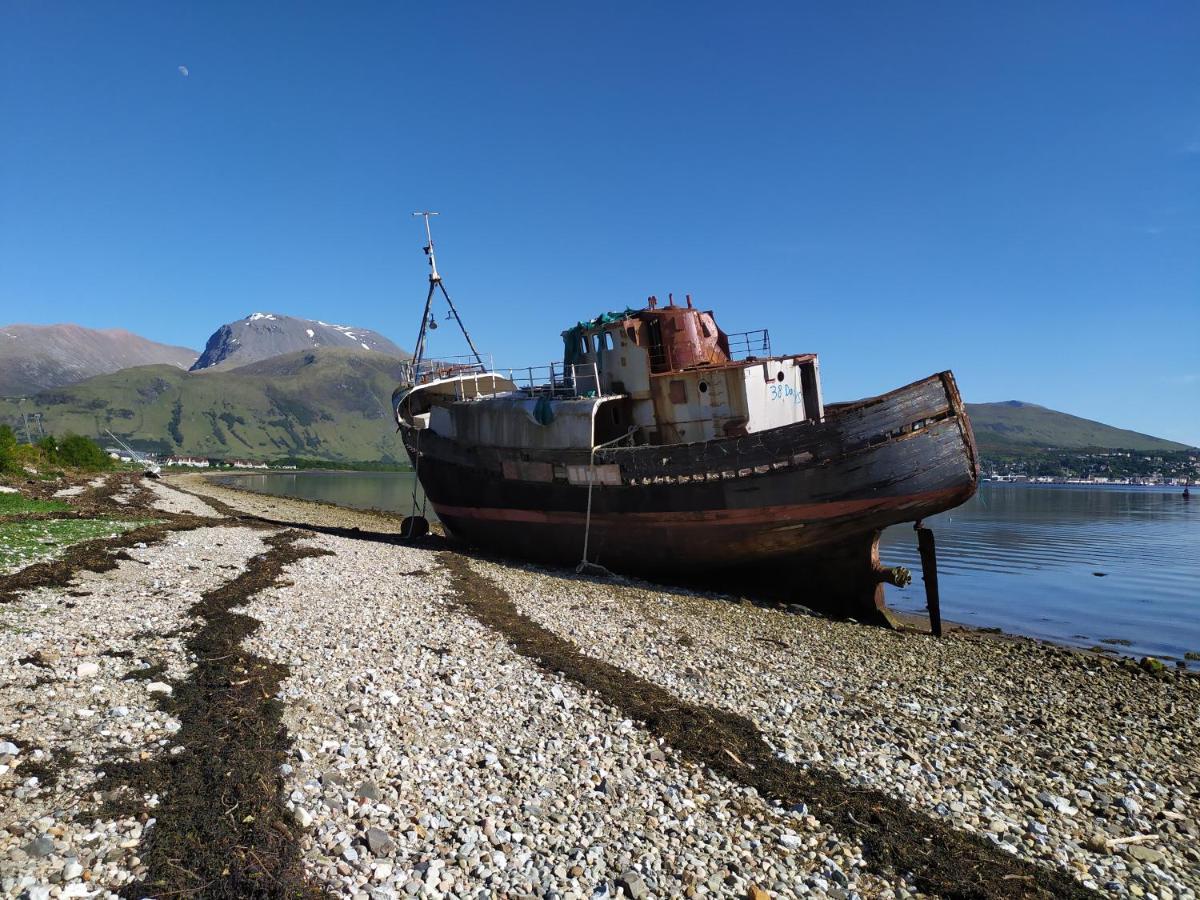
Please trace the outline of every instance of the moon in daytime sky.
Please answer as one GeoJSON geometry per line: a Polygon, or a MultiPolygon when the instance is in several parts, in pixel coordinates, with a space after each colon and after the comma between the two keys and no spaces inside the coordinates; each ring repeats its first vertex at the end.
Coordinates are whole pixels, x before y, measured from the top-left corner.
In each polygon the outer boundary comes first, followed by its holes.
{"type": "Polygon", "coordinates": [[[181,65],[177,67],[179,72],[185,78],[189,76],[189,71],[186,65],[181,65]]]}

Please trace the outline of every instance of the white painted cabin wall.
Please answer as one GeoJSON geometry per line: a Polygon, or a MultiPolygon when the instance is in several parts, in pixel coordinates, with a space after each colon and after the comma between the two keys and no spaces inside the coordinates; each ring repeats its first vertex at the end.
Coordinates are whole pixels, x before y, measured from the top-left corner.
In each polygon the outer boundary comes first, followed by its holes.
{"type": "Polygon", "coordinates": [[[607,393],[614,391],[614,381],[623,387],[623,392],[632,399],[631,410],[633,423],[649,431],[656,427],[655,413],[651,397],[650,379],[651,371],[648,351],[630,340],[625,328],[620,325],[607,329],[614,349],[596,352],[594,334],[588,335],[585,362],[596,362],[602,389],[607,393]]]}
{"type": "Polygon", "coordinates": [[[686,401],[682,403],[672,403],[669,408],[671,412],[669,424],[674,426],[681,442],[688,443],[712,439],[717,432],[708,393],[701,393],[698,388],[700,381],[711,383],[711,374],[703,371],[690,371],[667,376],[670,381],[682,381],[685,386],[686,401]]]}
{"type": "MultiPolygon", "coordinates": [[[[801,367],[790,359],[775,359],[744,369],[743,376],[747,413],[747,430],[752,433],[804,421],[807,417],[802,388],[801,367]],[[782,373],[782,382],[777,378],[782,373]]],[[[814,409],[814,415],[820,414],[814,409]]]]}

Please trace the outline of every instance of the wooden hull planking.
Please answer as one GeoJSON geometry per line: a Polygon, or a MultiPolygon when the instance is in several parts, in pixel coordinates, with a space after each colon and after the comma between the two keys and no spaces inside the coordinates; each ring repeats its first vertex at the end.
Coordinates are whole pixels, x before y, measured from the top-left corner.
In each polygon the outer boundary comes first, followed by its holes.
{"type": "MultiPolygon", "coordinates": [[[[870,606],[882,607],[877,548],[878,532],[889,525],[919,520],[961,504],[976,492],[978,471],[973,435],[952,377],[948,371],[868,401],[830,407],[824,420],[700,444],[612,449],[596,452],[597,467],[619,467],[620,482],[593,486],[588,559],[616,571],[653,575],[692,573],[773,563],[810,570],[847,558],[833,568],[869,567],[872,573],[870,606]]],[[[405,427],[404,440],[424,488],[440,519],[451,534],[478,546],[537,561],[571,565],[581,558],[587,515],[587,486],[549,477],[556,467],[587,465],[587,451],[533,452],[462,444],[405,427]]],[[[831,574],[830,583],[848,580],[831,574]]]]}

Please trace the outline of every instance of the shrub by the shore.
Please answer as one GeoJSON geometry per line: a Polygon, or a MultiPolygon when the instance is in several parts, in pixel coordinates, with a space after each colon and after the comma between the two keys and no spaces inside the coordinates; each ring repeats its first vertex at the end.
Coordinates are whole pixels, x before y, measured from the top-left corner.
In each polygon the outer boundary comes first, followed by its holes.
{"type": "Polygon", "coordinates": [[[28,467],[56,466],[85,471],[97,471],[111,468],[112,460],[99,445],[89,438],[79,435],[67,434],[60,440],[53,436],[46,436],[34,445],[19,444],[10,425],[0,425],[0,473],[20,474],[28,467]]]}

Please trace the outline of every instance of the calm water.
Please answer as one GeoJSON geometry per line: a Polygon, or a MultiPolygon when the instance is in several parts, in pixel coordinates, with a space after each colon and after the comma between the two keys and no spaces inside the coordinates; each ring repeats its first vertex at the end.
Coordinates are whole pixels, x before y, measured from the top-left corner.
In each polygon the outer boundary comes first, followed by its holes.
{"type": "MultiPolygon", "coordinates": [[[[242,475],[219,477],[215,480],[243,489],[275,495],[327,502],[359,509],[411,512],[415,485],[418,503],[424,502],[424,495],[411,473],[391,473],[327,472],[315,471],[242,475]]],[[[436,515],[430,505],[425,512],[430,521],[436,521],[436,515]]]]}
{"type": "MultiPolygon", "coordinates": [[[[1130,643],[1108,645],[1123,653],[1175,659],[1189,651],[1200,652],[1200,496],[1184,503],[1180,489],[983,484],[977,496],[961,508],[928,520],[937,540],[943,615],[948,619],[1088,647],[1111,639],[1130,643]]],[[[237,477],[236,485],[269,493],[326,501],[358,508],[409,511],[414,479],[405,473],[273,473],[237,477]]],[[[914,583],[905,589],[887,588],[890,605],[899,610],[920,611],[925,607],[915,535],[909,525],[886,531],[880,552],[885,565],[906,565],[914,572],[914,583]]]]}
{"type": "MultiPolygon", "coordinates": [[[[926,521],[936,536],[943,615],[949,619],[1087,647],[1114,640],[1130,641],[1130,645],[1108,645],[1127,654],[1182,658],[1187,651],[1200,652],[1200,496],[1183,502],[1180,488],[1095,487],[1091,486],[983,484],[977,496],[960,508],[926,521]]],[[[914,573],[914,583],[904,590],[888,589],[890,605],[899,610],[923,611],[924,599],[916,541],[911,526],[888,529],[880,546],[885,563],[907,565],[914,573]]]]}

